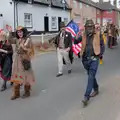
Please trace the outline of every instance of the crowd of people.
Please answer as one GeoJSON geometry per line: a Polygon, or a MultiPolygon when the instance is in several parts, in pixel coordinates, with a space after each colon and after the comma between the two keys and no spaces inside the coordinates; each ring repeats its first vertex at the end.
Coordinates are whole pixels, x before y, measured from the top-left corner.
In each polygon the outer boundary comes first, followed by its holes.
{"type": "MultiPolygon", "coordinates": [[[[99,63],[102,64],[106,41],[108,41],[108,48],[112,48],[112,47],[117,45],[117,37],[119,34],[119,30],[112,24],[108,24],[105,30],[103,30],[101,26],[97,24],[95,25],[92,19],[86,21],[83,31],[79,32],[73,40],[71,33],[66,31],[66,27],[64,22],[61,22],[60,27],[61,29],[58,35],[52,40],[56,46],[58,62],[58,73],[55,77],[59,77],[63,75],[63,67],[64,63],[67,66],[68,70],[68,74],[71,74],[72,70],[72,66],[71,66],[74,60],[72,46],[73,42],[75,44],[82,42],[82,45],[81,50],[78,54],[78,58],[81,58],[82,60],[83,65],[87,72],[88,78],[88,82],[85,94],[84,93],[84,98],[82,102],[84,106],[88,105],[89,101],[91,97],[94,97],[99,94],[99,86],[97,82],[96,75],[98,69],[99,63]]],[[[10,100],[14,100],[20,97],[20,88],[23,84],[24,86],[24,93],[22,97],[23,98],[29,97],[30,95],[31,86],[34,84],[35,80],[33,71],[31,65],[31,60],[34,55],[34,48],[30,35],[25,27],[19,26],[16,30],[16,34],[14,37],[12,33],[12,29],[9,25],[7,28],[7,32],[3,31],[5,30],[0,30],[0,77],[2,78],[3,82],[1,89],[1,91],[5,91],[7,88],[7,81],[9,81],[11,85],[12,87],[13,85],[13,94],[10,100]],[[16,48],[14,52],[11,44],[15,44],[16,48]],[[14,61],[13,59],[13,53],[15,53],[14,61]]]]}
{"type": "Polygon", "coordinates": [[[117,28],[113,24],[109,23],[109,28],[107,25],[106,29],[104,29],[98,24],[94,24],[93,20],[89,19],[91,20],[87,20],[83,30],[79,32],[78,33],[74,39],[74,41],[72,36],[70,33],[66,32],[66,27],[63,21],[61,24],[61,29],[58,35],[53,40],[56,46],[58,59],[58,73],[56,77],[59,77],[63,75],[63,64],[66,64],[68,69],[68,73],[69,75],[72,71],[71,65],[74,60],[72,48],[72,44],[77,44],[81,42],[82,42],[82,46],[81,50],[78,54],[78,58],[81,58],[82,60],[83,65],[87,72],[88,78],[88,82],[86,90],[83,101],[82,101],[84,106],[87,106],[91,97],[94,97],[99,94],[99,86],[97,82],[96,75],[98,69],[99,63],[102,64],[103,62],[103,56],[105,51],[105,47],[106,43],[108,43],[108,47],[111,48],[113,47],[111,46],[116,46],[117,44],[117,37],[119,34],[119,32],[117,28]]]}
{"type": "Polygon", "coordinates": [[[112,49],[112,48],[118,44],[117,41],[117,39],[119,35],[119,30],[117,26],[116,26],[112,23],[108,23],[106,27],[106,31],[105,32],[107,36],[108,40],[108,48],[112,49]]]}

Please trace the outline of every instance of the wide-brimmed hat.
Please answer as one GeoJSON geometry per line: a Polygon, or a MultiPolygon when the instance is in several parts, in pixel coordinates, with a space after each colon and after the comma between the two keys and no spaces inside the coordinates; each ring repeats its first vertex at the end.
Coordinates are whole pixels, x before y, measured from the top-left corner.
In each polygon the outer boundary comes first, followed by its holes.
{"type": "Polygon", "coordinates": [[[60,22],[60,28],[66,27],[64,22],[60,22]]]}
{"type": "Polygon", "coordinates": [[[95,26],[95,25],[92,19],[90,19],[86,21],[85,26],[85,27],[90,26],[95,26]]]}

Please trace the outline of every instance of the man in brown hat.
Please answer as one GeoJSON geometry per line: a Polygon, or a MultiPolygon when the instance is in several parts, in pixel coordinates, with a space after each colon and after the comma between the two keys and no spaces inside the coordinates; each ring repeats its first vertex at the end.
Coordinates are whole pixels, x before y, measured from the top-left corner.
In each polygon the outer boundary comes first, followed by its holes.
{"type": "Polygon", "coordinates": [[[59,35],[57,36],[55,40],[55,44],[57,48],[58,62],[58,73],[56,77],[59,77],[63,75],[63,58],[66,64],[68,69],[68,72],[70,75],[71,71],[71,64],[69,56],[69,53],[71,49],[72,45],[72,38],[71,33],[70,33],[66,31],[65,30],[65,24],[66,23],[62,22],[61,21],[60,26],[61,29],[59,35]]]}
{"type": "Polygon", "coordinates": [[[95,76],[96,76],[97,71],[99,63],[99,57],[101,53],[100,35],[100,33],[98,30],[96,33],[95,28],[95,26],[93,21],[91,20],[87,20],[85,26],[85,32],[83,33],[82,40],[82,48],[81,53],[83,65],[84,67],[87,71],[88,77],[88,83],[84,97],[84,100],[82,101],[84,106],[86,106],[87,105],[90,98],[91,97],[95,97],[99,92],[99,87],[95,76]],[[91,93],[93,89],[93,93],[91,95],[91,93]]]}

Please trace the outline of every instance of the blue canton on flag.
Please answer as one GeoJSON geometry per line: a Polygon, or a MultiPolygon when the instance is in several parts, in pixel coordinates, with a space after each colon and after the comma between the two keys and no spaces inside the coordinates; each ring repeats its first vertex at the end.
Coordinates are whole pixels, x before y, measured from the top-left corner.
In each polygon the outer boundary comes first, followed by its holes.
{"type": "Polygon", "coordinates": [[[68,24],[66,28],[66,31],[71,33],[71,34],[73,38],[73,42],[72,49],[75,55],[79,55],[77,54],[80,53],[82,46],[82,42],[78,43],[79,44],[74,44],[74,36],[75,38],[78,33],[79,33],[80,29],[77,23],[75,23],[72,19],[68,24]]]}
{"type": "Polygon", "coordinates": [[[78,25],[72,20],[68,23],[68,24],[66,28],[66,32],[67,31],[71,33],[74,38],[80,30],[78,25]]]}

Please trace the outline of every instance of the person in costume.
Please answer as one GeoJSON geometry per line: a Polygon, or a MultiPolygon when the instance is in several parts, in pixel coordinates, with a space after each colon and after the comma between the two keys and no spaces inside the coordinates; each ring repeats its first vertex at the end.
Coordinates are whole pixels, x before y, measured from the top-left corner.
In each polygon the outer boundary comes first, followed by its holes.
{"type": "Polygon", "coordinates": [[[103,64],[103,54],[105,51],[105,41],[106,43],[104,32],[103,33],[102,29],[99,24],[96,24],[95,27],[95,32],[99,32],[100,34],[100,43],[101,49],[100,50],[101,52],[99,53],[101,53],[99,57],[100,61],[100,64],[103,64]]]}
{"type": "MultiPolygon", "coordinates": [[[[22,97],[23,98],[29,97],[30,95],[31,86],[32,86],[35,81],[34,75],[31,64],[31,58],[32,58],[34,54],[34,50],[31,38],[30,37],[28,34],[28,33],[27,29],[21,26],[19,26],[16,31],[16,38],[14,38],[10,32],[9,36],[9,40],[11,44],[16,44],[16,48],[15,52],[16,54],[15,59],[13,65],[13,69],[12,73],[11,82],[15,83],[14,84],[13,90],[13,94],[11,98],[11,100],[14,100],[20,97],[20,86],[23,85],[24,85],[24,93],[22,97]]],[[[12,29],[8,30],[11,31],[11,30],[12,29]]]]}
{"type": "MultiPolygon", "coordinates": [[[[12,58],[13,54],[13,50],[12,46],[8,40],[8,38],[7,33],[3,30],[1,30],[0,33],[0,65],[1,69],[0,74],[1,79],[2,77],[3,83],[1,87],[1,91],[5,91],[7,88],[7,80],[8,82],[11,78],[12,68],[13,59],[12,58]]],[[[12,86],[12,83],[11,84],[12,86]]]]}
{"type": "Polygon", "coordinates": [[[73,60],[72,44],[72,38],[71,33],[67,32],[65,29],[65,24],[66,23],[62,22],[60,24],[61,29],[60,32],[55,39],[54,43],[55,43],[57,49],[58,61],[58,73],[56,77],[59,77],[63,75],[63,64],[66,64],[68,69],[68,74],[70,74],[72,69],[71,66],[71,64],[73,60]]]}
{"type": "Polygon", "coordinates": [[[95,31],[95,25],[93,21],[93,20],[89,19],[91,20],[87,20],[85,26],[85,31],[82,36],[82,49],[80,53],[82,57],[82,61],[83,65],[87,72],[88,78],[88,82],[85,94],[84,93],[84,97],[83,102],[82,100],[84,106],[87,106],[90,99],[90,97],[96,97],[94,96],[98,95],[99,91],[99,86],[96,79],[96,75],[98,68],[99,63],[99,59],[101,52],[100,36],[100,32],[99,31],[95,31]],[[92,91],[93,89],[93,93],[92,91]]]}

